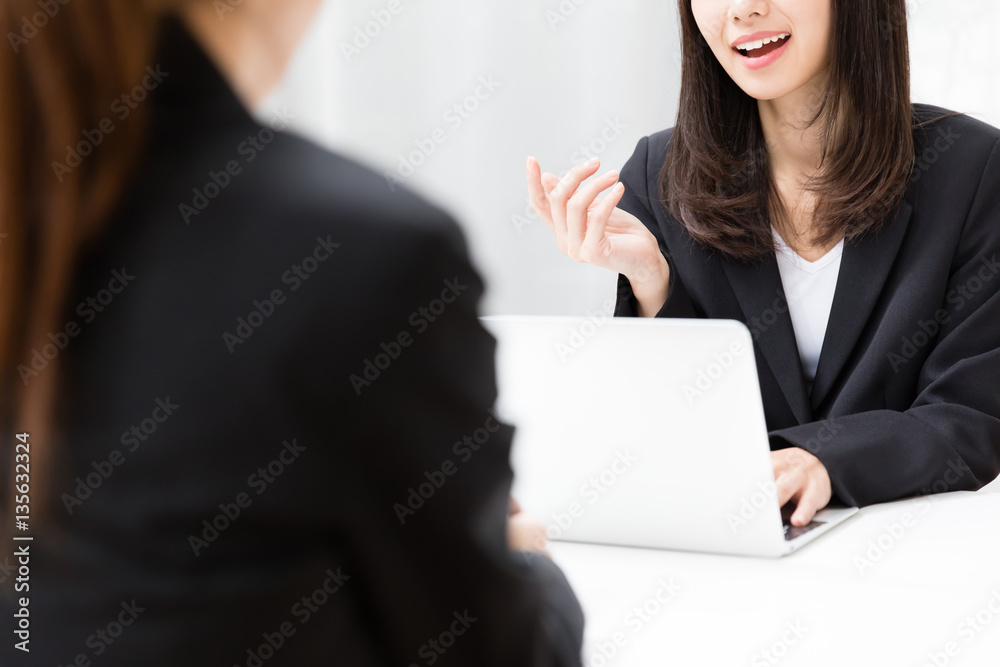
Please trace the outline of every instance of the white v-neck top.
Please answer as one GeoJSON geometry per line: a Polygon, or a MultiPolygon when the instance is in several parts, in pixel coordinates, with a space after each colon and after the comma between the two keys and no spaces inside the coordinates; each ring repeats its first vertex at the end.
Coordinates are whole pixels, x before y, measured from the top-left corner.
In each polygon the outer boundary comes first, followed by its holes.
{"type": "Polygon", "coordinates": [[[814,262],[808,261],[789,248],[776,230],[772,227],[776,248],[776,258],[805,376],[807,388],[811,391],[828,323],[840,268],[844,243],[843,239],[824,256],[814,262]]]}

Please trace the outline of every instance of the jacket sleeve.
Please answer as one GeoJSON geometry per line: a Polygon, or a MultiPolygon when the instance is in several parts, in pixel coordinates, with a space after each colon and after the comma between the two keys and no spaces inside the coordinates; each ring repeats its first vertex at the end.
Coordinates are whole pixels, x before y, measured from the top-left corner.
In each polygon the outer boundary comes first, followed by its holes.
{"type": "Polygon", "coordinates": [[[916,401],[904,412],[882,410],[860,413],[774,431],[771,435],[772,445],[801,447],[812,451],[827,468],[835,494],[849,505],[861,506],[917,495],[946,491],[975,490],[992,481],[1000,470],[1000,266],[1000,141],[993,148],[968,215],[950,275],[944,317],[935,348],[929,354],[919,374],[916,401]]]}
{"type": "MultiPolygon", "coordinates": [[[[680,275],[665,243],[662,232],[652,211],[652,207],[658,205],[658,198],[654,201],[651,197],[648,165],[649,157],[649,137],[644,137],[639,142],[632,156],[621,170],[620,179],[626,188],[618,207],[639,219],[655,237],[670,269],[670,281],[667,299],[655,317],[686,318],[700,317],[696,312],[680,275]]],[[[618,277],[615,316],[634,317],[638,316],[638,303],[629,281],[622,273],[618,277]]]]}
{"type": "MultiPolygon", "coordinates": [[[[366,288],[374,290],[358,321],[340,320],[339,327],[355,330],[358,352],[344,407],[361,430],[353,441],[354,475],[359,481],[350,539],[372,607],[365,614],[378,627],[391,664],[566,667],[580,665],[583,628],[583,612],[561,570],[547,558],[532,558],[508,550],[506,531],[512,472],[509,461],[514,427],[496,420],[492,408],[497,395],[495,375],[495,340],[480,324],[476,311],[485,286],[469,260],[464,238],[456,224],[442,213],[416,213],[403,238],[383,238],[388,259],[366,288]],[[377,368],[361,373],[363,358],[374,358],[377,368]]],[[[331,380],[346,387],[349,381],[346,373],[331,380]]]]}

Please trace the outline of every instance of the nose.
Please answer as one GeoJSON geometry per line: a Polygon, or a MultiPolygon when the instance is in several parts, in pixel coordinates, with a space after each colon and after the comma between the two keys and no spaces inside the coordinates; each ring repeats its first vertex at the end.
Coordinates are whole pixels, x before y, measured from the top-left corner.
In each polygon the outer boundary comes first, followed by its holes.
{"type": "Polygon", "coordinates": [[[768,0],[733,0],[730,2],[729,15],[730,20],[737,23],[749,20],[754,17],[760,18],[768,15],[768,0]]]}

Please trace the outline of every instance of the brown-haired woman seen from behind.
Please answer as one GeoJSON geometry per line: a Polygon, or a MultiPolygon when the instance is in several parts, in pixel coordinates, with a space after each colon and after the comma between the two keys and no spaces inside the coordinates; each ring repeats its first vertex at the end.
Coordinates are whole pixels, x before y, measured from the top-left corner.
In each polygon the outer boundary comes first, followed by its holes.
{"type": "Polygon", "coordinates": [[[1,5],[0,30],[10,45],[0,50],[0,507],[3,545],[0,551],[0,665],[271,665],[579,665],[583,615],[562,573],[545,557],[539,529],[509,502],[511,427],[494,419],[494,342],[476,319],[483,283],[469,262],[462,233],[451,217],[371,171],[281,130],[288,118],[259,123],[251,114],[278,81],[319,0],[15,2],[1,5]],[[430,305],[436,317],[415,322],[412,314],[430,305]]]}
{"type": "Polygon", "coordinates": [[[752,333],[780,503],[794,502],[793,525],[804,525],[830,501],[857,506],[928,493],[977,489],[997,477],[1000,464],[1000,263],[1000,131],[970,117],[910,101],[905,0],[681,0],[682,82],[676,126],[642,139],[622,172],[596,176],[597,160],[573,168],[564,178],[545,173],[531,157],[527,167],[532,206],[556,234],[560,250],[572,258],[618,272],[617,316],[736,319],[745,323],[752,333]]]}

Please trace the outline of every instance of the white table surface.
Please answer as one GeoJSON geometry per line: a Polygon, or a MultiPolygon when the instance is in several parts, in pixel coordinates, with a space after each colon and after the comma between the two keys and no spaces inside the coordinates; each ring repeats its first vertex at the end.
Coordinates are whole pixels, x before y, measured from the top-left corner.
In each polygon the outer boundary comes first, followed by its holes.
{"type": "Polygon", "coordinates": [[[899,667],[1000,667],[1000,494],[996,483],[986,490],[935,495],[869,507],[798,551],[778,560],[553,542],[550,550],[577,592],[587,617],[584,663],[585,667],[708,666],[899,667]]]}

